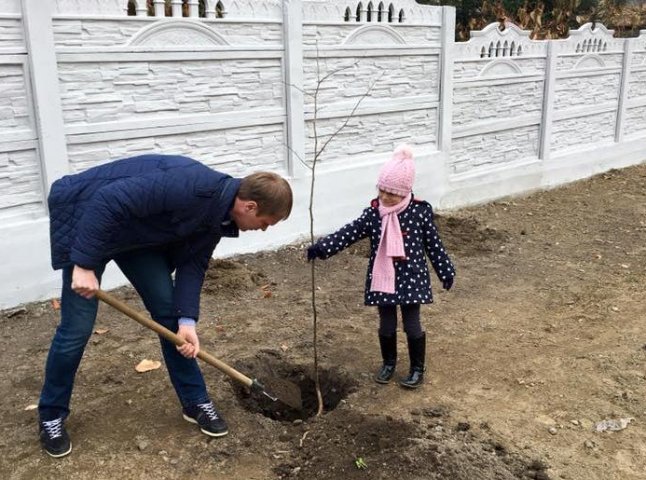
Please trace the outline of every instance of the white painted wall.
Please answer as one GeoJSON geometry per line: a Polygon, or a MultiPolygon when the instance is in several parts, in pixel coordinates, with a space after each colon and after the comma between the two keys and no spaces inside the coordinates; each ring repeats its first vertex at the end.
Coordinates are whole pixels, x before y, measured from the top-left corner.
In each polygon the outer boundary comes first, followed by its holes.
{"type": "MultiPolygon", "coordinates": [[[[293,217],[266,233],[245,233],[238,241],[224,240],[216,252],[220,256],[273,248],[305,238],[308,231],[309,168],[314,149],[314,118],[321,143],[340,127],[376,77],[380,79],[321,157],[316,179],[316,232],[326,233],[357,216],[375,194],[375,174],[397,144],[406,141],[415,147],[417,166],[416,193],[440,208],[452,208],[557,185],[646,160],[646,31],[638,39],[616,39],[602,26],[586,25],[562,41],[529,41],[528,33],[510,25],[503,32],[495,24],[473,34],[469,42],[454,44],[455,11],[450,7],[424,7],[411,0],[373,2],[338,0],[223,0],[224,18],[216,16],[216,1],[207,0],[207,18],[197,18],[197,1],[189,1],[189,17],[183,18],[177,6],[167,18],[159,0],[155,16],[147,17],[144,0],[137,0],[137,16],[126,17],[127,0],[0,0],[0,256],[1,308],[58,295],[60,276],[49,268],[48,222],[45,198],[50,183],[62,175],[127,156],[153,151],[188,155],[238,177],[259,169],[275,171],[289,178],[297,198],[293,217]],[[317,113],[311,95],[319,78],[341,69],[320,88],[317,113]]],[[[103,285],[109,288],[125,280],[111,267],[103,285]]]]}

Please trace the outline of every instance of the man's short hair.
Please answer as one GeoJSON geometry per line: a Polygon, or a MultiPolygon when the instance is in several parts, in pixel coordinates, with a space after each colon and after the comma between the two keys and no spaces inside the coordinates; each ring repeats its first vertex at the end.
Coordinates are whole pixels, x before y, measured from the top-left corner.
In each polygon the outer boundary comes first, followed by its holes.
{"type": "Polygon", "coordinates": [[[237,195],[239,199],[255,201],[258,206],[258,210],[257,215],[265,215],[274,217],[282,220],[286,219],[290,215],[293,203],[293,196],[291,188],[288,182],[279,175],[272,172],[256,172],[243,178],[237,195]]]}

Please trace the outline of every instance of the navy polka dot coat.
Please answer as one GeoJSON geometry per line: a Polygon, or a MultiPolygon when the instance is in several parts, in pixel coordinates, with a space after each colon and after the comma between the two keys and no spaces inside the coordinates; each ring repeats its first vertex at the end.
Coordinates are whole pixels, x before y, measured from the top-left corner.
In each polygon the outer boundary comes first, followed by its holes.
{"type": "Polygon", "coordinates": [[[455,269],[444,248],[433,220],[432,206],[427,202],[413,198],[407,208],[398,215],[403,237],[406,258],[394,261],[396,277],[394,294],[370,291],[373,265],[380,239],[381,229],[381,220],[378,209],[378,199],[373,199],[370,207],[365,209],[360,217],[333,233],[316,241],[321,258],[328,258],[364,238],[369,237],[371,250],[365,287],[365,305],[392,305],[433,303],[429,271],[426,259],[427,254],[436,273],[440,280],[455,276],[455,269]]]}

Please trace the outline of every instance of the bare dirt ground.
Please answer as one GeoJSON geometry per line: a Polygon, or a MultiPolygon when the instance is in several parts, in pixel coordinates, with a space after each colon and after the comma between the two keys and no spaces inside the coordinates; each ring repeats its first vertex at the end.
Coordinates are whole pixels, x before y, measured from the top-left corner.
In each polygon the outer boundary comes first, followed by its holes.
{"type": "MultiPolygon", "coordinates": [[[[0,355],[1,435],[0,478],[7,479],[368,479],[509,479],[634,480],[646,478],[646,332],[646,164],[621,171],[614,171],[558,189],[440,215],[438,226],[459,273],[453,290],[447,293],[435,286],[436,303],[422,309],[429,340],[427,382],[419,391],[405,391],[394,384],[379,387],[371,378],[379,363],[376,311],[361,304],[367,245],[360,244],[327,261],[317,263],[321,376],[327,412],[318,418],[312,416],[312,332],[308,266],[301,246],[214,262],[206,281],[200,330],[203,348],[252,376],[284,376],[302,385],[306,409],[302,412],[271,410],[247,395],[211,366],[202,367],[213,397],[230,424],[230,436],[210,440],[183,420],[164,368],[139,374],[133,367],[143,358],[161,360],[155,335],[104,305],[78,375],[68,427],[75,448],[70,456],[56,461],[42,453],[37,441],[36,412],[25,408],[37,402],[45,357],[58,315],[50,302],[27,305],[0,313],[4,342],[0,355]],[[597,421],[632,418],[622,431],[596,432],[597,421]]],[[[124,287],[114,294],[142,310],[134,291],[124,287]]],[[[400,335],[400,374],[407,369],[404,335],[400,335]]]]}

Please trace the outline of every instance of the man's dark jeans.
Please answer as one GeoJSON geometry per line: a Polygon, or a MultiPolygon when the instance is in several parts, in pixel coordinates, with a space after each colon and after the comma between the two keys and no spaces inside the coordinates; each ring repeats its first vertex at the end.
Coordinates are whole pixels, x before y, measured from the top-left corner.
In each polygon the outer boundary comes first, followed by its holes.
{"type": "MultiPolygon", "coordinates": [[[[39,414],[42,422],[60,417],[67,418],[75,376],[86,345],[93,331],[98,308],[98,300],[94,298],[88,300],[77,294],[71,288],[73,266],[62,270],[63,283],[61,296],[60,323],[57,328],[47,358],[45,370],[45,379],[39,403],[39,414]]],[[[172,315],[173,289],[172,268],[163,252],[154,250],[136,250],[115,256],[114,260],[138,292],[153,319],[172,331],[177,332],[178,326],[176,317],[172,315]]],[[[183,407],[205,402],[209,400],[202,374],[196,360],[183,357],[172,343],[160,337],[161,347],[170,378],[183,407]]],[[[100,281],[105,267],[103,266],[95,272],[100,281]]],[[[128,328],[136,329],[141,328],[133,323],[128,328]]]]}

